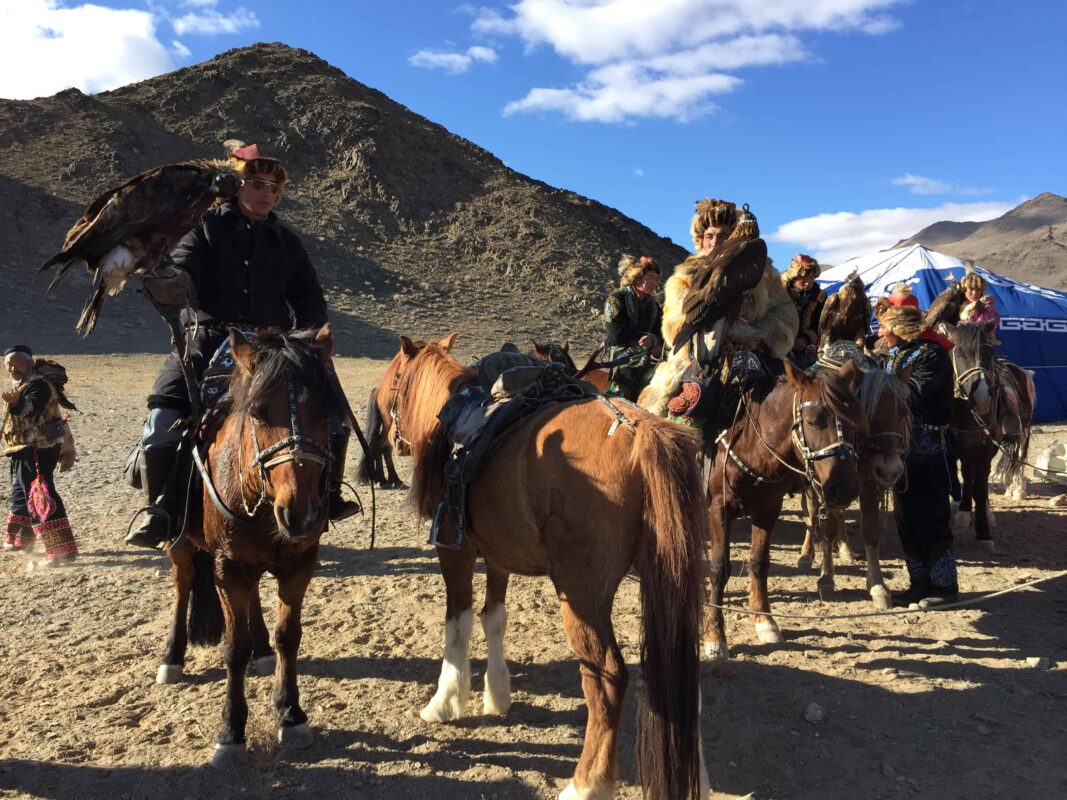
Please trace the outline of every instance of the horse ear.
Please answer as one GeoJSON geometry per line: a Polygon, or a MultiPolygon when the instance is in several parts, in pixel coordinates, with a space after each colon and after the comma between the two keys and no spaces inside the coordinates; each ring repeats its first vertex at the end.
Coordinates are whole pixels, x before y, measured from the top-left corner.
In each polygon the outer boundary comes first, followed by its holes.
{"type": "Polygon", "coordinates": [[[797,391],[801,390],[805,383],[804,375],[801,371],[795,368],[788,359],[784,361],[785,372],[788,384],[797,391]]]}
{"type": "Polygon", "coordinates": [[[332,330],[330,324],[326,322],[319,330],[316,334],[313,342],[313,346],[318,352],[320,359],[323,364],[328,364],[332,358],[333,350],[333,343],[332,330]]]}
{"type": "Polygon", "coordinates": [[[232,355],[236,364],[247,373],[252,371],[254,357],[255,347],[244,334],[235,328],[229,329],[230,339],[230,346],[232,355]]]}
{"type": "Polygon", "coordinates": [[[900,382],[907,385],[911,377],[914,365],[911,363],[895,373],[900,382]]]}
{"type": "Polygon", "coordinates": [[[998,324],[996,320],[989,320],[982,324],[982,329],[984,337],[989,337],[993,335],[996,328],[998,324]]]}
{"type": "Polygon", "coordinates": [[[854,390],[858,386],[862,379],[862,372],[854,362],[849,360],[836,370],[836,374],[843,379],[849,384],[850,389],[854,390]]]}
{"type": "Polygon", "coordinates": [[[458,332],[454,332],[439,341],[439,345],[446,353],[450,353],[455,341],[458,336],[458,332]]]}
{"type": "Polygon", "coordinates": [[[418,349],[412,340],[401,334],[399,338],[400,340],[401,350],[408,359],[413,358],[418,353],[418,349]]]}
{"type": "Polygon", "coordinates": [[[565,353],[569,353],[569,340],[564,340],[561,345],[561,348],[565,353]]]}
{"type": "Polygon", "coordinates": [[[539,354],[545,351],[540,343],[535,339],[531,339],[531,343],[535,354],[539,354]]]}

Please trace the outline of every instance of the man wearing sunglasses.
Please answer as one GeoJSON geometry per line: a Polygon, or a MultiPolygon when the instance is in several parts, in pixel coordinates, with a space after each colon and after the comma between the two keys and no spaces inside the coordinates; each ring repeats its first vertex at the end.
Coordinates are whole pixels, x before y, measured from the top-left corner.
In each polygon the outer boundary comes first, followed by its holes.
{"type": "MultiPolygon", "coordinates": [[[[246,332],[269,327],[285,330],[318,328],[327,322],[327,307],[318,277],[298,236],[280,222],[273,210],[282,197],[288,174],[279,160],[264,155],[258,145],[232,141],[226,143],[231,161],[244,180],[235,198],[209,211],[172,253],[171,262],[145,279],[144,290],[164,312],[188,305],[180,314],[187,327],[197,332],[187,348],[196,374],[201,376],[232,327],[246,332]]],[[[141,526],[126,537],[127,544],[156,548],[177,534],[174,524],[178,492],[168,489],[183,431],[174,424],[188,415],[191,406],[178,354],[171,352],[157,376],[148,399],[149,414],[141,444],[139,478],[149,504],[141,526]]],[[[359,511],[356,503],[343,500],[340,491],[349,432],[338,424],[330,438],[333,452],[329,514],[332,520],[343,519],[359,511]]]]}

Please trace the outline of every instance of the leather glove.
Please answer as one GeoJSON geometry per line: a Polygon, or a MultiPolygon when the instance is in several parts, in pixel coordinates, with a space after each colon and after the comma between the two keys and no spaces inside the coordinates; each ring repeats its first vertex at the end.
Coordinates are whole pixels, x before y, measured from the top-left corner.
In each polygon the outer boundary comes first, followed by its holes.
{"type": "Polygon", "coordinates": [[[189,273],[168,263],[159,266],[142,277],[144,294],[157,306],[165,310],[182,309],[188,306],[196,307],[197,295],[195,286],[189,273]]]}

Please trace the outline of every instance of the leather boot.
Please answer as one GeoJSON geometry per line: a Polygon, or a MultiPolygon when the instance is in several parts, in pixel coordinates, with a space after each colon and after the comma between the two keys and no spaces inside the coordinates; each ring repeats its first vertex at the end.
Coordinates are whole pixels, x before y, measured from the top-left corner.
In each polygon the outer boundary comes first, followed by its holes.
{"type": "Polygon", "coordinates": [[[141,525],[126,536],[125,540],[126,544],[156,549],[171,537],[171,526],[175,516],[173,492],[168,484],[170,479],[178,449],[176,445],[151,448],[144,450],[141,472],[141,478],[148,505],[144,511],[141,525]]]}
{"type": "Polygon", "coordinates": [[[333,458],[330,466],[329,483],[329,519],[334,522],[346,519],[362,511],[361,506],[357,502],[344,499],[341,493],[347,449],[350,433],[346,428],[341,432],[332,433],[330,439],[330,445],[333,458]]]}

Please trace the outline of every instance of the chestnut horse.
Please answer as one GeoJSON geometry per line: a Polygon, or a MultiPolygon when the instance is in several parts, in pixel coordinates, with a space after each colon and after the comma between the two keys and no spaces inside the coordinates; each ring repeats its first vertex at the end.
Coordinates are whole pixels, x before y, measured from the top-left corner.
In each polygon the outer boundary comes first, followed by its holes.
{"type": "MultiPolygon", "coordinates": [[[[458,549],[436,548],[447,590],[445,653],[436,694],[420,714],[428,722],[452,721],[466,715],[471,681],[468,651],[473,619],[472,580],[477,556],[487,564],[487,593],[481,620],[489,649],[482,709],[489,714],[505,714],[510,706],[510,680],[504,656],[505,596],[510,573],[549,576],[558,594],[566,637],[579,659],[588,717],[582,754],[562,800],[611,797],[617,780],[617,747],[628,672],[612,626],[611,609],[620,583],[633,564],[640,574],[643,624],[637,755],[639,776],[647,797],[668,800],[709,796],[699,733],[699,643],[702,606],[702,547],[707,533],[707,512],[696,455],[698,446],[692,433],[623,402],[616,407],[599,396],[547,405],[514,425],[499,441],[468,489],[468,529],[458,549]]],[[[403,336],[394,441],[406,441],[414,461],[411,496],[421,515],[429,519],[443,498],[443,471],[451,447],[437,415],[450,396],[477,379],[475,370],[459,365],[440,344],[431,342],[421,348],[403,336]]],[[[456,527],[445,522],[440,539],[451,542],[456,527]]]]}
{"type": "MultiPolygon", "coordinates": [[[[371,390],[367,405],[366,432],[368,446],[357,464],[357,479],[362,483],[376,482],[382,489],[407,488],[397,473],[393,459],[394,448],[389,433],[396,408],[396,393],[399,376],[400,355],[393,357],[375,388],[371,390]]],[[[413,343],[420,348],[426,344],[420,340],[413,343]]]]}
{"type": "MultiPolygon", "coordinates": [[[[827,509],[846,508],[859,494],[857,445],[867,430],[866,414],[852,391],[863,375],[851,360],[835,371],[827,370],[813,375],[796,369],[787,360],[785,377],[771,387],[761,386],[742,394],[743,415],[719,436],[707,483],[710,501],[710,600],[721,606],[730,568],[729,533],[733,520],[743,515],[751,516],[750,580],[749,609],[760,612],[770,612],[767,590],[770,538],[787,493],[812,485],[827,509]]],[[[704,626],[704,651],[710,658],[725,659],[729,655],[722,609],[709,606],[704,626]]],[[[779,643],[783,640],[778,625],[770,614],[753,614],[757,638],[764,643],[779,643]]]]}
{"type": "Polygon", "coordinates": [[[965,521],[970,515],[973,501],[973,521],[977,543],[990,551],[995,548],[991,532],[992,513],[988,502],[989,480],[993,459],[999,451],[1006,455],[1008,483],[1021,476],[1028,451],[1033,408],[1032,384],[1025,372],[1013,364],[1006,363],[1019,389],[1020,432],[1004,435],[1000,429],[1002,405],[1007,401],[997,367],[992,336],[996,323],[952,325],[945,323],[941,328],[954,345],[950,352],[954,376],[954,394],[951,424],[962,475],[959,515],[965,521]]]}
{"type": "MultiPolygon", "coordinates": [[[[859,450],[859,474],[861,525],[865,553],[867,589],[876,608],[891,609],[891,596],[885,585],[880,565],[879,541],[881,530],[879,514],[881,497],[904,473],[911,422],[908,383],[911,371],[910,366],[893,376],[873,363],[865,371],[857,393],[869,421],[869,433],[861,439],[859,450]]],[[[809,526],[798,563],[804,569],[813,565],[814,543],[818,541],[822,556],[817,587],[821,597],[834,591],[834,551],[836,546],[842,562],[851,563],[852,557],[845,533],[844,508],[821,509],[813,490],[809,487],[805,494],[809,517],[809,526]]]]}
{"type": "Polygon", "coordinates": [[[252,657],[260,670],[274,662],[257,589],[265,571],[277,577],[279,602],[275,640],[278,653],[274,675],[274,701],[281,743],[293,747],[309,746],[312,736],[299,701],[295,663],[301,636],[301,607],[316,562],[319,542],[327,521],[330,418],[342,412],[328,371],[333,339],[328,325],[319,330],[292,334],[266,333],[251,341],[235,330],[229,337],[235,366],[221,410],[223,418],[207,441],[205,454],[193,453],[203,480],[199,497],[191,497],[182,535],[168,548],[176,592],[171,631],[156,682],[169,684],[181,678],[187,642],[186,616],[195,643],[218,642],[220,613],[225,617],[226,700],[212,763],[224,768],[241,762],[248,710],[244,692],[245,673],[252,657]],[[216,589],[222,604],[210,601],[216,589]]]}

